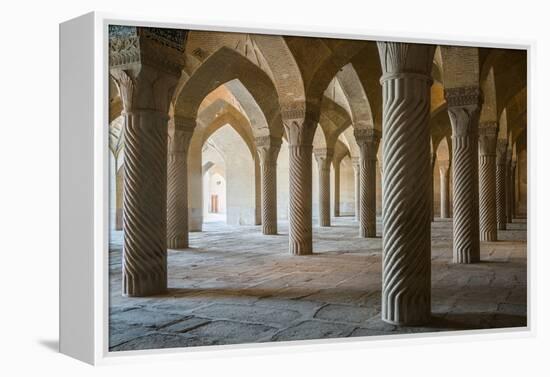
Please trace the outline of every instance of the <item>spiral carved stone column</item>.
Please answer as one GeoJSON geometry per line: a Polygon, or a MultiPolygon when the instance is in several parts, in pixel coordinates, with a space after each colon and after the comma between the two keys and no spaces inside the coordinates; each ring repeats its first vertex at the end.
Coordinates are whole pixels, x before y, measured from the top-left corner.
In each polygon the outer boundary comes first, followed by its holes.
{"type": "Polygon", "coordinates": [[[511,182],[510,190],[511,194],[510,195],[511,199],[510,200],[511,204],[510,213],[510,221],[508,222],[512,223],[516,215],[516,209],[515,211],[516,205],[516,172],[517,160],[512,160],[511,163],[511,172],[510,176],[511,182]]]}
{"type": "Polygon", "coordinates": [[[123,261],[123,292],[130,296],[145,296],[164,292],[167,286],[166,251],[166,195],[167,169],[166,165],[167,145],[167,128],[168,116],[157,112],[143,110],[125,114],[126,124],[123,213],[124,246],[123,261]]]}
{"type": "Polygon", "coordinates": [[[192,134],[192,128],[188,127],[185,123],[190,123],[176,118],[175,121],[175,129],[173,133],[169,138],[168,155],[167,202],[167,247],[171,249],[181,249],[189,247],[188,240],[188,172],[187,165],[188,149],[192,134]]]}
{"type": "Polygon", "coordinates": [[[497,241],[496,199],[496,152],[497,124],[493,122],[481,124],[479,130],[479,199],[480,241],[497,241]]]}
{"type": "Polygon", "coordinates": [[[382,288],[382,320],[393,324],[406,325],[425,323],[429,320],[431,308],[431,264],[430,195],[430,137],[429,120],[431,79],[430,75],[435,47],[427,45],[387,42],[378,42],[383,75],[381,81],[383,88],[383,165],[384,169],[383,188],[383,255],[382,288]]]}
{"type": "Polygon", "coordinates": [[[449,161],[439,160],[440,185],[440,218],[450,218],[450,214],[449,185],[449,161]]]}
{"type": "Polygon", "coordinates": [[[256,138],[256,144],[260,160],[261,172],[261,183],[262,193],[261,197],[262,201],[261,205],[262,213],[262,232],[266,235],[277,235],[277,158],[280,150],[281,140],[268,136],[256,138]]]}
{"type": "Polygon", "coordinates": [[[355,214],[355,221],[360,221],[360,163],[359,158],[355,157],[353,158],[352,159],[352,165],[354,172],[354,186],[355,188],[354,192],[355,214]]]}
{"type": "Polygon", "coordinates": [[[312,145],[289,145],[289,171],[290,175],[289,210],[289,243],[291,255],[307,255],[312,253],[312,197],[311,192],[312,184],[311,180],[312,156],[312,145]]]}
{"type": "Polygon", "coordinates": [[[479,262],[480,258],[479,239],[479,210],[478,205],[479,201],[478,168],[478,139],[479,115],[481,104],[481,93],[478,87],[463,87],[444,90],[448,106],[448,111],[452,126],[453,174],[453,259],[454,263],[470,263],[479,262]]]}
{"type": "Polygon", "coordinates": [[[334,216],[339,218],[340,214],[340,168],[341,160],[338,160],[333,162],[334,177],[334,216]]]}
{"type": "Polygon", "coordinates": [[[431,205],[431,220],[433,223],[434,219],[434,172],[436,159],[437,155],[436,153],[432,151],[431,154],[430,158],[431,164],[431,187],[430,185],[431,193],[430,195],[431,201],[430,200],[431,205]]]}
{"type": "Polygon", "coordinates": [[[368,237],[376,237],[376,174],[377,152],[380,139],[380,132],[372,129],[358,129],[353,132],[360,151],[360,187],[359,191],[360,195],[360,236],[365,238],[368,237]]]}
{"type": "Polygon", "coordinates": [[[124,236],[122,262],[122,280],[123,294],[129,296],[144,296],[164,293],[167,288],[167,181],[168,113],[172,97],[183,68],[186,31],[171,29],[162,29],[121,26],[109,26],[109,66],[110,74],[117,86],[123,105],[123,115],[125,119],[125,154],[123,194],[123,226],[124,236]]]}
{"type": "Polygon", "coordinates": [[[322,227],[331,227],[330,204],[330,168],[333,156],[333,150],[327,148],[325,149],[317,149],[313,151],[316,159],[319,171],[319,225],[322,227]]]}
{"type": "Polygon", "coordinates": [[[496,208],[497,226],[498,230],[506,230],[506,159],[507,139],[498,139],[496,147],[496,208]]]}
{"type": "Polygon", "coordinates": [[[507,149],[506,162],[506,223],[512,223],[512,202],[513,204],[512,195],[512,187],[513,183],[512,168],[512,150],[510,147],[507,149]]]}

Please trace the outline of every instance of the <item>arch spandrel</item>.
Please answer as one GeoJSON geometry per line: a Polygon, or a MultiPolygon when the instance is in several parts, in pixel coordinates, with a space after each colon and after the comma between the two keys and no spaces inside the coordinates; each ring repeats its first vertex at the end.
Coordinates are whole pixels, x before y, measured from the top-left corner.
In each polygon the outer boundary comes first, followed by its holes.
{"type": "Polygon", "coordinates": [[[188,119],[195,119],[201,103],[207,95],[223,84],[238,79],[239,83],[234,82],[227,85],[236,97],[240,95],[239,102],[249,111],[248,115],[258,121],[259,126],[262,122],[257,111],[253,111],[255,102],[263,114],[268,125],[271,135],[277,137],[282,136],[283,130],[277,92],[269,76],[261,69],[237,52],[227,47],[222,47],[207,58],[202,63],[193,73],[182,86],[177,98],[175,106],[175,115],[188,119]],[[246,96],[246,91],[250,94],[246,96]]]}
{"type": "Polygon", "coordinates": [[[350,157],[353,158],[359,158],[360,156],[360,150],[353,133],[353,128],[351,125],[345,129],[339,136],[339,140],[343,140],[350,152],[350,157]]]}
{"type": "Polygon", "coordinates": [[[368,41],[364,41],[364,47],[350,60],[355,70],[367,97],[370,105],[374,128],[380,132],[382,129],[382,87],[379,80],[382,75],[382,71],[380,62],[379,53],[376,42],[368,41]]]}
{"type": "Polygon", "coordinates": [[[337,83],[339,82],[343,92],[344,93],[349,104],[350,112],[354,127],[358,129],[367,129],[374,128],[374,121],[370,103],[364,88],[358,75],[355,69],[350,62],[340,69],[336,76],[337,83]]]}
{"type": "Polygon", "coordinates": [[[351,119],[347,111],[328,97],[324,96],[321,105],[320,122],[322,127],[329,142],[335,142],[339,134],[345,130],[348,126],[352,124],[351,119]]]}
{"type": "Polygon", "coordinates": [[[494,82],[496,101],[496,107],[497,119],[510,100],[527,85],[527,58],[525,50],[499,49],[491,49],[486,52],[481,73],[481,82],[492,79],[494,82]]]}
{"type": "Polygon", "coordinates": [[[248,147],[254,159],[255,153],[255,148],[254,137],[252,130],[248,121],[244,115],[233,106],[223,100],[219,99],[201,111],[197,119],[197,126],[190,144],[193,148],[197,143],[201,147],[212,134],[225,125],[228,124],[240,135],[248,147]]]}
{"type": "Polygon", "coordinates": [[[508,131],[512,133],[512,138],[515,139],[527,126],[527,90],[525,86],[514,96],[509,100],[503,112],[506,111],[507,113],[508,127],[508,131]]]}
{"type": "Polygon", "coordinates": [[[334,147],[334,151],[333,164],[337,164],[340,163],[347,155],[349,158],[350,154],[349,149],[345,143],[339,140],[337,140],[334,147]]]}
{"type": "Polygon", "coordinates": [[[443,74],[443,84],[446,89],[465,87],[479,87],[480,79],[479,54],[479,49],[476,47],[452,46],[440,46],[443,74]]]}
{"type": "Polygon", "coordinates": [[[327,141],[325,132],[320,124],[319,123],[315,130],[312,144],[314,149],[326,149],[327,147],[327,141]]]}
{"type": "Polygon", "coordinates": [[[332,101],[336,103],[344,109],[345,109],[349,116],[353,118],[353,115],[348,98],[344,92],[344,91],[339,80],[335,77],[329,84],[327,88],[324,93],[324,97],[331,99],[332,101]]]}

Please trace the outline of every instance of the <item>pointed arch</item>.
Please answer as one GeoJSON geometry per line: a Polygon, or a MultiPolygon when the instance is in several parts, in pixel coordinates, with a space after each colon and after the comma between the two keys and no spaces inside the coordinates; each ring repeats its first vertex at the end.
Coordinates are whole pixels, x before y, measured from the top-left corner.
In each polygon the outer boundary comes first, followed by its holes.
{"type": "Polygon", "coordinates": [[[257,130],[265,129],[264,118],[270,135],[277,137],[282,137],[283,129],[277,92],[269,76],[261,69],[236,51],[224,46],[219,49],[202,62],[180,88],[175,105],[175,115],[184,119],[192,120],[196,119],[200,105],[206,96],[221,85],[226,84],[234,93],[250,116],[253,127],[257,130]],[[263,117],[255,108],[256,104],[261,111],[263,117]]]}

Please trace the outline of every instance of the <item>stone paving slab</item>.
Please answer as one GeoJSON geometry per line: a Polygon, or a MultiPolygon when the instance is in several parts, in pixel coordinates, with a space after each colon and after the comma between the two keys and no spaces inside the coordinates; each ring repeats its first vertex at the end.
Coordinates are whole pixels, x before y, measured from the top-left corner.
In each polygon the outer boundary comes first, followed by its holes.
{"type": "Polygon", "coordinates": [[[259,226],[229,226],[218,223],[205,224],[204,231],[190,233],[190,250],[168,250],[168,293],[158,296],[135,298],[122,296],[121,258],[122,240],[120,232],[113,232],[110,245],[110,350],[123,350],[180,347],[357,336],[368,336],[494,328],[525,327],[527,322],[526,223],[512,223],[509,230],[499,232],[500,241],[481,244],[481,263],[466,265],[452,264],[452,221],[436,219],[432,226],[432,320],[426,327],[399,327],[385,323],[380,319],[381,301],[381,238],[367,239],[358,237],[357,224],[352,218],[333,218],[334,227],[314,229],[314,256],[295,257],[288,254],[287,223],[280,223],[280,235],[264,237],[259,226]]]}

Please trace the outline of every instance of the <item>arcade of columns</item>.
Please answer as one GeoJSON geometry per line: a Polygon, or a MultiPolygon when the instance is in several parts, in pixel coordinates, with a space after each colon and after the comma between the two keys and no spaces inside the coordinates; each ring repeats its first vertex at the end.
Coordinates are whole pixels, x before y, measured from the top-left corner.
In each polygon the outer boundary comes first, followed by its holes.
{"type": "Polygon", "coordinates": [[[334,151],[338,139],[350,125],[354,131],[348,134],[358,148],[351,156],[355,180],[355,204],[359,237],[376,237],[377,168],[382,172],[382,230],[383,252],[382,279],[382,320],[397,325],[426,323],[430,319],[431,259],[431,224],[434,214],[434,176],[439,177],[440,217],[453,219],[453,263],[475,263],[480,261],[480,241],[497,241],[497,232],[513,220],[520,198],[517,165],[526,148],[526,53],[518,51],[386,42],[377,42],[126,27],[110,27],[110,76],[116,87],[111,92],[111,120],[121,114],[124,153],[122,206],[124,238],[123,267],[123,294],[130,296],[145,296],[163,293],[167,288],[167,250],[188,248],[188,234],[194,210],[188,201],[190,148],[204,109],[204,98],[224,84],[251,126],[261,182],[261,216],[258,220],[265,235],[277,234],[277,160],[283,139],[288,145],[289,171],[289,253],[298,256],[312,255],[312,161],[318,162],[319,226],[331,227],[331,215],[339,216],[340,160],[334,151]],[[331,214],[331,166],[335,177],[334,210],[331,214]],[[313,141],[319,125],[326,141],[320,146],[313,141]],[[326,88],[337,86],[343,95],[330,97],[326,88]],[[442,142],[449,152],[439,158],[436,151],[442,142]]]}

